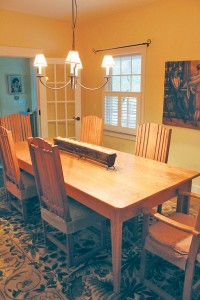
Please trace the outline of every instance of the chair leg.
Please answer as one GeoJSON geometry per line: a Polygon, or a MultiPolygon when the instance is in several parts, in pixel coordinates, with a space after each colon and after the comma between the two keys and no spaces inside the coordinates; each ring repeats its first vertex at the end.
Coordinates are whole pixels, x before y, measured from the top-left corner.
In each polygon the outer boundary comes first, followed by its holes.
{"type": "Polygon", "coordinates": [[[160,204],[159,206],[158,204],[157,211],[157,212],[161,214],[162,212],[162,204],[160,204]]]}
{"type": "Polygon", "coordinates": [[[47,244],[47,233],[46,235],[47,228],[46,230],[47,227],[45,222],[42,218],[42,224],[44,236],[44,244],[46,248],[47,244]]]}
{"type": "Polygon", "coordinates": [[[142,247],[141,254],[140,270],[140,274],[139,275],[141,283],[144,283],[145,278],[146,266],[146,255],[147,257],[145,246],[146,237],[148,232],[149,222],[149,214],[144,214],[143,217],[143,225],[141,241],[141,249],[142,247]]]}
{"type": "Polygon", "coordinates": [[[73,238],[72,234],[67,234],[66,237],[66,244],[67,252],[66,250],[67,254],[67,263],[69,267],[73,266],[74,262],[74,247],[73,238]]]}
{"type": "Polygon", "coordinates": [[[26,225],[28,221],[27,210],[27,205],[26,201],[21,201],[22,213],[24,222],[26,225]]]}
{"type": "Polygon", "coordinates": [[[147,257],[146,252],[146,250],[144,248],[144,246],[141,252],[141,256],[140,269],[139,278],[141,283],[144,283],[146,270],[146,255],[147,257]]]}
{"type": "Polygon", "coordinates": [[[133,240],[136,240],[138,235],[138,216],[136,216],[132,218],[128,221],[132,228],[132,232],[133,240]]]}
{"type": "Polygon", "coordinates": [[[11,202],[13,197],[11,193],[6,190],[6,194],[8,201],[10,211],[12,208],[11,202]]]}
{"type": "Polygon", "coordinates": [[[136,217],[132,218],[132,223],[133,237],[134,240],[137,239],[138,229],[138,216],[134,216],[136,217]]]}
{"type": "Polygon", "coordinates": [[[185,275],[184,281],[183,294],[182,300],[188,300],[192,299],[192,288],[193,280],[195,265],[195,260],[189,262],[189,259],[186,264],[185,275]]]}

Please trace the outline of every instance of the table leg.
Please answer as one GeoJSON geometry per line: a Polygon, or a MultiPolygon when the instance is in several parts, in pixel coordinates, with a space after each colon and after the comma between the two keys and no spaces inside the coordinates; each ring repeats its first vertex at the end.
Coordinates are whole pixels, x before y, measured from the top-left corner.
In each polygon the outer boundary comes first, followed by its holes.
{"type": "Polygon", "coordinates": [[[121,274],[121,265],[122,245],[122,222],[120,222],[118,216],[114,215],[116,216],[111,220],[111,232],[112,252],[112,260],[113,280],[113,284],[115,294],[120,292],[121,274]]]}

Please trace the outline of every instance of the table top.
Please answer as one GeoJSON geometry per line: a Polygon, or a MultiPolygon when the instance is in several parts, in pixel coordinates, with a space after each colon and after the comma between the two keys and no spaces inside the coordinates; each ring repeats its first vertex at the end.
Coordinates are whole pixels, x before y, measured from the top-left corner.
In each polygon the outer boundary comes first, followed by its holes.
{"type": "MultiPolygon", "coordinates": [[[[175,191],[181,188],[182,185],[185,188],[186,183],[191,183],[192,179],[199,176],[200,172],[192,170],[189,170],[163,163],[122,152],[117,151],[117,157],[115,163],[115,170],[109,169],[102,165],[84,158],[79,159],[72,154],[62,151],[60,151],[62,165],[67,194],[107,217],[111,219],[113,210],[125,211],[123,218],[127,219],[138,212],[141,207],[148,206],[152,207],[162,203],[168,198],[175,195],[175,191]]],[[[19,160],[20,167],[28,172],[33,173],[29,151],[27,142],[17,142],[15,145],[16,153],[19,160]]]]}

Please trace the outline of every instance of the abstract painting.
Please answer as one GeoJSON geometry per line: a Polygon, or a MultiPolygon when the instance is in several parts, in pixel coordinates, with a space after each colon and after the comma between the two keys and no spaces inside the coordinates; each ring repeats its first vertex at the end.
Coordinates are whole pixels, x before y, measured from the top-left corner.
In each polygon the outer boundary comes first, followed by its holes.
{"type": "Polygon", "coordinates": [[[195,60],[193,61],[170,61],[165,63],[165,70],[164,93],[163,120],[163,124],[174,126],[184,127],[189,128],[196,129],[200,129],[200,60],[195,60]]]}

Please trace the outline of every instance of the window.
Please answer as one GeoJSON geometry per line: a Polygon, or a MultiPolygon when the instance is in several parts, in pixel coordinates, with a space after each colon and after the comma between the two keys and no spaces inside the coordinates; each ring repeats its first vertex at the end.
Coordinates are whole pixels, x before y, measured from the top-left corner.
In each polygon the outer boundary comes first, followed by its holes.
{"type": "Polygon", "coordinates": [[[139,51],[139,52],[126,55],[119,55],[113,56],[115,64],[111,71],[111,78],[107,86],[107,90],[103,92],[104,123],[104,130],[107,135],[111,135],[124,134],[130,136],[135,134],[136,130],[137,124],[142,122],[142,111],[143,105],[142,101],[143,97],[142,92],[144,84],[144,56],[143,51],[139,51]]]}

